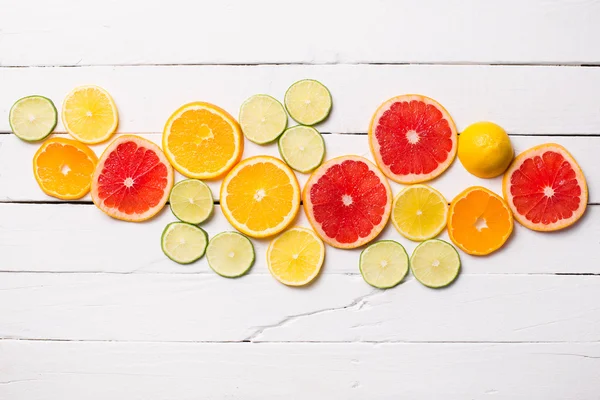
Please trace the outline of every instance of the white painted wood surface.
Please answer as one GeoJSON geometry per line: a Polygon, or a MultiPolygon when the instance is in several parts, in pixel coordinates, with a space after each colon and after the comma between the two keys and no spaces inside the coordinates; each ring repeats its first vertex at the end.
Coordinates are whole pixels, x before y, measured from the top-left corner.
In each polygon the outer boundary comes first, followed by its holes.
{"type": "MultiPolygon", "coordinates": [[[[253,0],[144,2],[108,0],[94,5],[76,0],[34,1],[0,0],[0,400],[58,399],[335,399],[598,399],[600,376],[600,66],[600,0],[544,0],[491,2],[482,0],[306,1],[296,5],[270,0],[253,0]],[[51,97],[59,108],[66,93],[78,84],[99,84],[111,92],[120,110],[120,133],[138,133],[158,143],[165,120],[182,103],[197,100],[211,101],[236,115],[240,104],[251,95],[265,92],[281,99],[290,83],[307,76],[323,81],[333,93],[334,109],[329,119],[317,128],[326,134],[327,158],[349,153],[370,157],[366,134],[372,114],[381,102],[395,95],[417,91],[437,99],[450,111],[460,131],[477,120],[493,120],[507,129],[517,152],[543,142],[558,142],[571,151],[587,175],[590,192],[588,211],[580,223],[562,233],[535,233],[517,225],[509,244],[490,257],[471,257],[461,252],[462,274],[453,286],[442,290],[427,289],[410,276],[394,290],[378,291],[365,284],[356,267],[360,250],[344,251],[328,247],[322,276],[307,288],[284,287],[269,275],[264,258],[268,240],[254,240],[258,260],[248,275],[234,281],[214,275],[204,260],[189,266],[177,265],[162,255],[158,241],[163,227],[174,218],[168,209],[146,224],[130,224],[112,220],[96,209],[88,199],[64,205],[40,192],[31,174],[31,158],[39,145],[21,142],[9,132],[8,111],[16,98],[35,93],[51,97]]],[[[457,160],[446,174],[431,183],[450,199],[468,185],[482,185],[500,193],[500,179],[482,180],[467,174],[457,160]]],[[[210,236],[231,228],[216,206],[216,214],[204,225],[210,236]]],[[[398,240],[411,252],[416,244],[401,237],[390,224],[380,237],[398,240]]],[[[245,157],[262,153],[277,155],[276,146],[260,147],[246,142],[245,157]]],[[[220,181],[209,183],[217,196],[220,181]]],[[[303,213],[295,223],[308,226],[303,213]]],[[[92,147],[99,154],[105,145],[92,147]]]]}

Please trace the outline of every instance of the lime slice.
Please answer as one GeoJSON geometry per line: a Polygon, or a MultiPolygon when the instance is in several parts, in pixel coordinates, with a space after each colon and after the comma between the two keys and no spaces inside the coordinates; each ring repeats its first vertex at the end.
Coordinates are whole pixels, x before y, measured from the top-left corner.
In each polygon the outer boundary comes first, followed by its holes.
{"type": "Polygon", "coordinates": [[[163,232],[161,240],[162,251],[172,260],[181,264],[189,264],[201,258],[205,253],[208,241],[208,235],[204,230],[196,226],[182,222],[176,222],[168,224],[163,232]]]}
{"type": "Polygon", "coordinates": [[[205,221],[211,214],[213,210],[213,198],[210,188],[202,181],[194,179],[189,179],[178,182],[171,191],[169,199],[172,212],[179,220],[192,224],[199,224],[205,221]]]}
{"type": "Polygon", "coordinates": [[[448,209],[448,203],[441,193],[426,185],[418,184],[409,186],[404,189],[395,197],[392,208],[391,218],[395,227],[401,235],[411,240],[417,241],[421,241],[434,238],[445,228],[447,219],[448,209]]]}
{"type": "Polygon", "coordinates": [[[52,101],[46,97],[35,95],[22,98],[15,102],[10,111],[9,116],[9,123],[14,134],[21,139],[27,141],[38,141],[47,137],[54,129],[57,123],[57,111],[52,101]]]}
{"type": "Polygon", "coordinates": [[[372,286],[383,289],[391,288],[397,285],[403,280],[407,273],[409,268],[409,258],[403,246],[395,241],[389,240],[382,240],[370,245],[361,252],[359,263],[360,271],[365,281],[372,286]]]}
{"type": "Polygon", "coordinates": [[[324,120],[329,114],[332,107],[332,100],[330,92],[324,85],[319,82],[314,80],[306,79],[294,83],[287,91],[284,99],[285,107],[292,118],[299,123],[305,125],[314,125],[324,120]]]}
{"type": "Polygon", "coordinates": [[[236,232],[223,232],[213,237],[210,241],[207,250],[207,257],[209,265],[216,273],[224,277],[233,278],[243,275],[250,269],[254,262],[255,257],[254,250],[252,243],[248,238],[241,234],[236,232]]]}
{"type": "Polygon", "coordinates": [[[288,117],[282,104],[271,96],[259,94],[251,97],[244,102],[240,109],[239,123],[244,134],[250,141],[259,144],[265,144],[276,140],[281,134],[287,126],[288,117]]]}
{"type": "Polygon", "coordinates": [[[454,281],[458,275],[461,266],[459,255],[453,246],[444,241],[435,239],[425,241],[417,246],[414,250],[410,260],[412,272],[416,279],[426,286],[433,288],[440,288],[448,285],[454,281]]]}
{"type": "Polygon", "coordinates": [[[325,152],[325,143],[320,133],[314,128],[307,126],[300,125],[287,129],[280,138],[278,144],[280,154],[286,163],[294,170],[305,173],[313,170],[321,164],[324,158],[325,152]]]}

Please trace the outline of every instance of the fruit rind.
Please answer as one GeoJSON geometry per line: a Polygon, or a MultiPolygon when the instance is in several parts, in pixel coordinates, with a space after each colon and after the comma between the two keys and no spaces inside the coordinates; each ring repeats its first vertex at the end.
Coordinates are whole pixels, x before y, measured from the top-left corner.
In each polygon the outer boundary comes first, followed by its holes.
{"type": "Polygon", "coordinates": [[[255,260],[255,250],[252,241],[247,237],[241,233],[232,231],[222,232],[214,236],[209,242],[207,248],[208,253],[208,248],[211,244],[211,242],[214,243],[215,239],[218,240],[224,236],[231,235],[236,235],[247,240],[252,250],[252,257],[248,264],[247,268],[238,274],[234,275],[228,275],[224,274],[215,268],[215,266],[211,264],[209,256],[207,258],[208,264],[211,269],[216,273],[221,276],[227,278],[238,278],[248,273],[254,264],[255,260]]]}
{"type": "Polygon", "coordinates": [[[449,211],[448,203],[444,196],[440,192],[434,188],[430,186],[422,184],[413,184],[415,185],[408,186],[403,189],[394,197],[392,205],[392,210],[390,218],[394,226],[399,233],[406,238],[410,240],[416,241],[420,241],[429,240],[439,235],[443,231],[446,226],[448,217],[448,209],[449,211]],[[434,234],[429,234],[431,235],[421,237],[417,236],[413,236],[403,231],[399,225],[394,217],[394,210],[395,210],[397,201],[407,192],[416,188],[422,188],[428,190],[432,192],[438,196],[444,201],[445,205],[445,212],[443,220],[439,227],[434,234]]]}
{"type": "Polygon", "coordinates": [[[293,83],[286,91],[284,98],[284,104],[287,111],[291,118],[299,124],[309,126],[313,126],[322,122],[328,117],[331,111],[333,103],[331,93],[327,87],[319,81],[314,79],[303,79],[293,83]],[[329,107],[324,113],[322,117],[313,121],[303,121],[299,120],[297,114],[295,118],[289,108],[287,98],[288,100],[288,94],[292,88],[296,85],[305,82],[315,82],[321,86],[325,89],[329,97],[329,107]]]}
{"type": "Polygon", "coordinates": [[[164,254],[171,260],[177,263],[184,265],[190,264],[195,262],[200,259],[205,255],[209,240],[207,232],[202,228],[195,225],[179,221],[168,223],[161,235],[161,248],[164,254]],[[205,244],[204,249],[201,254],[194,259],[187,261],[183,261],[175,259],[174,257],[167,252],[164,241],[168,232],[176,225],[186,225],[199,230],[204,235],[205,239],[205,244]]]}
{"type": "Polygon", "coordinates": [[[410,258],[410,268],[413,275],[419,282],[425,286],[430,288],[437,289],[443,288],[448,286],[454,282],[460,273],[462,267],[462,263],[460,259],[460,255],[456,249],[453,245],[443,240],[439,239],[431,239],[421,243],[414,249],[412,254],[410,258]],[[455,252],[458,259],[458,267],[454,276],[447,282],[443,284],[437,285],[432,285],[423,281],[417,274],[415,274],[413,267],[413,259],[419,248],[424,245],[431,242],[440,242],[446,245],[450,248],[455,252]]]}
{"type": "Polygon", "coordinates": [[[281,102],[275,98],[269,95],[265,94],[257,94],[250,97],[244,101],[240,107],[240,112],[238,118],[239,124],[243,134],[246,138],[252,142],[260,145],[264,145],[272,143],[278,139],[285,131],[288,126],[287,113],[285,108],[281,102]],[[247,135],[243,128],[242,118],[242,114],[244,106],[250,101],[258,97],[267,98],[277,103],[280,107],[286,117],[284,126],[278,134],[272,138],[268,140],[262,141],[257,140],[247,135]]]}
{"type": "Polygon", "coordinates": [[[19,99],[13,104],[9,112],[9,125],[13,133],[22,140],[29,142],[36,142],[41,141],[48,137],[52,133],[56,127],[58,119],[58,113],[55,105],[52,100],[44,96],[40,95],[29,95],[31,96],[26,96],[19,99]],[[20,103],[27,100],[32,98],[36,98],[45,100],[52,108],[54,112],[54,122],[48,132],[42,136],[32,139],[25,138],[16,133],[15,129],[14,129],[12,116],[13,112],[20,103]]]}
{"type": "Polygon", "coordinates": [[[211,191],[210,187],[200,180],[191,178],[185,179],[174,184],[170,192],[169,197],[169,201],[171,210],[174,216],[180,220],[180,221],[185,222],[191,224],[200,224],[204,222],[210,218],[214,210],[214,198],[211,191]],[[210,195],[211,199],[212,199],[210,209],[208,213],[207,213],[205,217],[200,219],[191,221],[185,220],[176,212],[173,206],[172,197],[173,194],[178,185],[183,185],[191,182],[199,182],[207,190],[210,195]]]}
{"type": "Polygon", "coordinates": [[[359,269],[362,276],[366,283],[376,288],[381,289],[389,289],[394,287],[404,280],[407,275],[410,268],[410,260],[405,248],[399,242],[392,240],[381,240],[371,244],[361,251],[359,258],[359,269]],[[363,270],[363,263],[365,252],[373,247],[384,243],[392,243],[399,246],[402,250],[406,258],[406,269],[400,278],[396,281],[386,286],[379,286],[368,280],[363,270]]]}
{"type": "Polygon", "coordinates": [[[322,164],[325,157],[325,142],[322,136],[318,130],[313,127],[304,125],[296,125],[298,126],[291,127],[285,130],[279,138],[278,143],[278,149],[281,156],[285,163],[291,168],[299,172],[304,173],[308,173],[316,169],[322,164]],[[323,150],[320,157],[319,161],[307,168],[303,168],[296,166],[292,165],[292,164],[286,155],[283,149],[282,142],[286,134],[291,131],[300,128],[307,129],[313,131],[317,134],[321,141],[323,146],[323,150]]]}

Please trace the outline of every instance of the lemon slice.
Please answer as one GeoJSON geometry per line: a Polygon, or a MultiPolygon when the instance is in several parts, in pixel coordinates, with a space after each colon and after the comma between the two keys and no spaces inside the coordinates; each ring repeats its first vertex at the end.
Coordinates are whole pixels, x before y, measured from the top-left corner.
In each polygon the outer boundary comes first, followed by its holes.
{"type": "Polygon", "coordinates": [[[286,163],[294,170],[304,173],[312,171],[322,163],[325,155],[325,144],[321,135],[315,128],[299,125],[286,130],[280,138],[278,144],[280,154],[286,163]]]}
{"type": "Polygon", "coordinates": [[[398,232],[408,239],[416,241],[421,241],[434,238],[443,230],[446,225],[448,210],[448,205],[446,200],[443,195],[428,185],[417,184],[405,188],[395,197],[392,208],[391,218],[394,225],[398,232]]]}
{"type": "Polygon", "coordinates": [[[189,264],[201,258],[205,253],[208,241],[208,235],[204,230],[194,225],[181,222],[175,222],[168,225],[163,232],[161,240],[161,246],[164,253],[172,260],[181,264],[189,264]]]}
{"type": "Polygon", "coordinates": [[[316,80],[306,79],[294,83],[286,92],[284,100],[285,106],[291,117],[300,124],[312,126],[324,120],[329,114],[332,107],[332,99],[329,90],[322,84],[316,80]]]}
{"type": "Polygon", "coordinates": [[[171,191],[169,199],[172,212],[179,220],[192,224],[199,224],[205,221],[211,215],[214,206],[212,194],[210,188],[202,181],[194,179],[189,179],[178,182],[171,191]]]}
{"type": "Polygon", "coordinates": [[[76,139],[87,144],[93,144],[102,142],[108,139],[115,131],[118,125],[118,112],[115,104],[109,93],[101,87],[91,85],[78,87],[68,94],[63,103],[62,114],[62,120],[66,130],[70,134],[76,139]]]}
{"type": "Polygon", "coordinates": [[[394,241],[388,240],[383,240],[372,244],[362,251],[360,256],[359,265],[360,271],[365,281],[372,286],[382,289],[392,288],[397,285],[403,280],[407,273],[409,268],[409,260],[408,255],[402,245],[394,241]]]}
{"type": "Polygon", "coordinates": [[[278,281],[286,285],[293,286],[300,286],[308,284],[318,275],[324,261],[325,253],[325,248],[321,239],[312,231],[306,228],[296,227],[285,232],[272,241],[267,251],[267,261],[270,272],[278,281]]]}
{"type": "Polygon", "coordinates": [[[410,265],[412,272],[416,279],[424,285],[433,288],[439,288],[447,286],[455,280],[459,273],[461,264],[459,255],[455,248],[447,242],[433,238],[418,245],[414,250],[410,260],[410,265]]]}
{"type": "Polygon", "coordinates": [[[231,278],[242,276],[250,269],[254,262],[255,258],[254,248],[251,241],[243,235],[236,232],[223,232],[213,237],[210,241],[207,250],[207,259],[210,267],[218,274],[224,277],[231,278]]]}
{"type": "Polygon", "coordinates": [[[280,136],[287,126],[288,117],[283,105],[278,101],[272,97],[264,94],[259,94],[251,97],[244,102],[240,109],[239,121],[242,131],[246,137],[251,141],[258,144],[264,144],[269,143],[275,140],[280,136]]]}
{"type": "Polygon", "coordinates": [[[14,134],[21,139],[27,141],[37,141],[42,140],[48,136],[55,128],[57,121],[57,111],[52,101],[46,97],[34,95],[22,98],[15,102],[10,111],[9,116],[9,123],[14,134]]]}

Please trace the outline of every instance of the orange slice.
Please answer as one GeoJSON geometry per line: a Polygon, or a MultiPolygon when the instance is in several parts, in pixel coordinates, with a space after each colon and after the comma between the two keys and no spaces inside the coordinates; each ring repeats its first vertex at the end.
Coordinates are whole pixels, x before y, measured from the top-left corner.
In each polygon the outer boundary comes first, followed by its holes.
{"type": "Polygon", "coordinates": [[[35,154],[33,160],[33,169],[35,178],[42,190],[50,196],[65,200],[70,200],[82,198],[89,192],[92,178],[98,159],[94,152],[87,146],[74,140],[55,137],[44,142],[35,154]]]}
{"type": "Polygon", "coordinates": [[[294,219],[300,207],[300,189],[296,177],[290,168],[280,160],[269,156],[256,156],[242,161],[231,170],[222,183],[220,197],[222,211],[227,219],[236,229],[249,236],[259,238],[274,235],[284,230],[294,219]]]}
{"type": "Polygon", "coordinates": [[[231,115],[224,110],[214,105],[203,102],[194,102],[183,106],[173,113],[166,123],[163,133],[163,149],[168,159],[177,171],[190,178],[203,179],[214,179],[222,177],[240,160],[243,152],[243,138],[240,126],[231,115]]]}
{"type": "Polygon", "coordinates": [[[485,188],[476,186],[468,188],[454,198],[450,206],[448,220],[448,232],[451,239],[457,246],[468,254],[477,255],[487,255],[501,248],[509,237],[513,229],[513,216],[506,202],[498,195],[485,188]]]}

